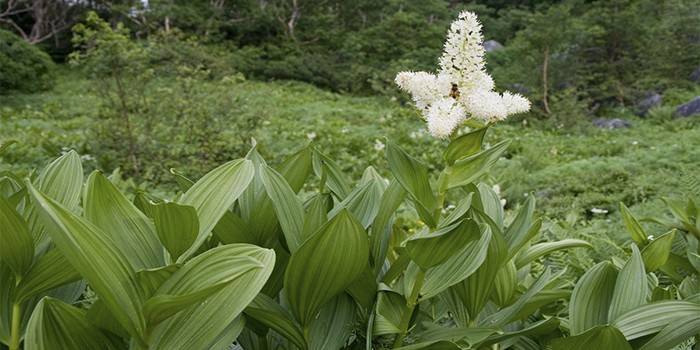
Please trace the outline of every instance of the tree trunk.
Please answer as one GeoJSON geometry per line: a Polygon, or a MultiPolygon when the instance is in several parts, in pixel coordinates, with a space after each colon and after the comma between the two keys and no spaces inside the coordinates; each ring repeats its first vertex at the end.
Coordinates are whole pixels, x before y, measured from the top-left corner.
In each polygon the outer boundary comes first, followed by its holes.
{"type": "Polygon", "coordinates": [[[551,112],[549,108],[548,99],[548,68],[549,52],[549,48],[547,45],[544,50],[543,65],[542,73],[543,89],[543,107],[546,114],[550,114],[551,112]]]}

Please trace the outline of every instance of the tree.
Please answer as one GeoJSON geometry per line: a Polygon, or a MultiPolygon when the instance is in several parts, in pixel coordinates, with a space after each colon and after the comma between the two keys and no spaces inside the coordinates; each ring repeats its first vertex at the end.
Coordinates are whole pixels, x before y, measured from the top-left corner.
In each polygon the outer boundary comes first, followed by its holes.
{"type": "Polygon", "coordinates": [[[0,3],[0,9],[4,8],[0,14],[0,23],[3,23],[17,33],[26,41],[31,44],[36,44],[57,36],[56,35],[65,30],[74,24],[76,19],[72,14],[76,2],[67,0],[5,0],[0,3]]]}

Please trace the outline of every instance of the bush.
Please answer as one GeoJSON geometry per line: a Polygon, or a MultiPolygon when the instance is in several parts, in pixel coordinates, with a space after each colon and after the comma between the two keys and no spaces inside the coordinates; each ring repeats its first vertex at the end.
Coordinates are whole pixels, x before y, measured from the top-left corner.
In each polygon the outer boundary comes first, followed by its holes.
{"type": "Polygon", "coordinates": [[[52,84],[54,64],[49,55],[39,49],[35,46],[29,44],[16,35],[8,31],[0,29],[0,94],[5,94],[11,91],[15,90],[23,92],[34,92],[49,88],[52,84]]]}

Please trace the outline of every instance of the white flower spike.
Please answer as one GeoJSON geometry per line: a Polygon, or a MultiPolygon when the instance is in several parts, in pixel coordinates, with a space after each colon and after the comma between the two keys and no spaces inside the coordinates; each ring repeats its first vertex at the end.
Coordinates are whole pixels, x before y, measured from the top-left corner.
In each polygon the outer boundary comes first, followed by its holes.
{"type": "Polygon", "coordinates": [[[437,74],[422,72],[402,72],[397,75],[395,81],[400,88],[411,94],[416,107],[420,110],[428,125],[428,131],[434,136],[440,138],[448,138],[460,124],[468,118],[475,118],[488,123],[506,119],[508,115],[526,112],[530,109],[530,102],[524,97],[518,94],[507,92],[500,94],[494,91],[495,84],[491,76],[486,72],[485,67],[482,28],[476,15],[471,12],[462,12],[452,24],[448,32],[443,53],[439,60],[440,69],[437,74]]]}

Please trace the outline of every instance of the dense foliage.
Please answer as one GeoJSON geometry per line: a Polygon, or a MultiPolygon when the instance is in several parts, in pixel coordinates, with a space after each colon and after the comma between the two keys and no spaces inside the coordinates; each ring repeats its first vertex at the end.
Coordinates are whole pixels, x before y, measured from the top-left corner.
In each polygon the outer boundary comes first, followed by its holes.
{"type": "Polygon", "coordinates": [[[20,38],[14,34],[8,31],[0,29],[0,94],[5,94],[13,91],[34,92],[49,88],[53,83],[53,76],[54,64],[49,56],[40,49],[25,42],[20,38]]]}

